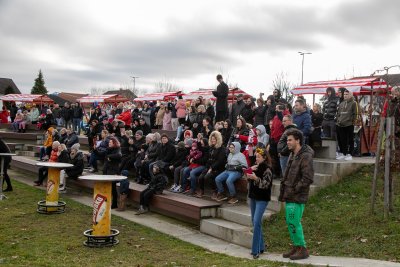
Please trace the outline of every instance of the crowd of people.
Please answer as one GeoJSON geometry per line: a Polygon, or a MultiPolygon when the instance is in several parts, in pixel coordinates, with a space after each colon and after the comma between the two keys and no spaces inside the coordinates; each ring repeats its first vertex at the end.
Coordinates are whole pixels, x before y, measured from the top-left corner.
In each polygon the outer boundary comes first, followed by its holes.
{"type": "MultiPolygon", "coordinates": [[[[137,104],[121,103],[115,106],[95,106],[88,113],[77,103],[71,105],[67,103],[61,108],[57,105],[45,107],[40,111],[34,106],[27,108],[12,106],[10,113],[13,129],[24,131],[27,123],[37,124],[47,132],[38,160],[72,163],[73,167],[62,170],[60,190],[65,190],[66,177],[76,179],[85,170],[94,173],[99,171],[98,161],[103,162],[103,174],[119,174],[134,177],[136,183],[147,184],[147,188],[141,193],[138,214],[147,213],[152,196],[161,192],[170,184],[170,191],[200,198],[204,196],[206,183],[211,187],[213,200],[233,204],[239,201],[235,182],[243,177],[249,182],[248,192],[254,229],[252,253],[255,258],[265,250],[261,226],[262,216],[271,198],[272,179],[281,178],[280,200],[286,202],[286,219],[289,229],[290,236],[294,245],[292,250],[283,256],[298,259],[308,257],[301,224],[301,219],[308,196],[309,187],[313,180],[313,147],[320,147],[322,138],[329,138],[338,141],[337,159],[351,160],[354,146],[354,126],[358,117],[358,107],[348,89],[340,88],[337,94],[333,88],[327,88],[327,96],[322,107],[318,104],[308,106],[304,97],[298,96],[292,107],[277,88],[265,100],[262,93],[255,99],[238,94],[234,103],[227,104],[228,88],[222,77],[217,75],[219,84],[214,94],[216,102],[200,97],[192,101],[187,101],[179,97],[156,103],[151,101],[137,104]],[[89,148],[86,167],[78,137],[81,133],[88,137],[89,148]],[[175,132],[173,139],[164,131],[175,132]]],[[[114,182],[113,187],[112,208],[125,210],[129,187],[129,181],[121,181],[119,193],[114,182]]],[[[42,166],[35,184],[42,186],[48,171],[42,166]]]]}

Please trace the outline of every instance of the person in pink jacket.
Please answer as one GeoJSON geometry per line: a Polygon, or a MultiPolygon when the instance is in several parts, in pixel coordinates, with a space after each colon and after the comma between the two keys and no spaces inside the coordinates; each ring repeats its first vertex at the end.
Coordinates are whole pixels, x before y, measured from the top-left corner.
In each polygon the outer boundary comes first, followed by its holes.
{"type": "Polygon", "coordinates": [[[179,96],[179,99],[176,105],[175,106],[177,116],[179,124],[179,125],[183,125],[185,121],[186,115],[186,104],[184,100],[183,101],[182,96],[179,96]]]}

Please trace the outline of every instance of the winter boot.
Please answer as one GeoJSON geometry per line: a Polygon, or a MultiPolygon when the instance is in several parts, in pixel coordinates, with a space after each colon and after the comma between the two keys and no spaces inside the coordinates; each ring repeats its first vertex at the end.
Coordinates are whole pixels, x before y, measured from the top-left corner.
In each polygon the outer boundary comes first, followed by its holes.
{"type": "Polygon", "coordinates": [[[118,207],[116,210],[119,211],[125,211],[126,208],[127,194],[122,194],[119,196],[118,207]]]}
{"type": "Polygon", "coordinates": [[[292,260],[296,260],[305,259],[309,257],[309,254],[307,248],[303,247],[297,247],[297,249],[295,253],[290,256],[291,261],[292,260]]]}
{"type": "Polygon", "coordinates": [[[283,258],[288,258],[296,252],[297,252],[297,248],[296,246],[292,246],[291,250],[289,252],[285,253],[281,256],[283,256],[283,258]]]}

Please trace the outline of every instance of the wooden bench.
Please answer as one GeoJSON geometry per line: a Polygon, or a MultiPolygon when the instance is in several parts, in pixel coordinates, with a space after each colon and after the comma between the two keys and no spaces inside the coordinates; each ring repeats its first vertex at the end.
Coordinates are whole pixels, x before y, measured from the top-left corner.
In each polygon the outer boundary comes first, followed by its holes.
{"type": "MultiPolygon", "coordinates": [[[[194,224],[199,225],[202,218],[216,216],[217,209],[221,204],[217,202],[196,198],[174,193],[164,190],[163,194],[158,195],[154,195],[149,208],[153,211],[194,224]]],[[[29,158],[18,156],[14,156],[11,164],[12,168],[21,169],[35,174],[33,180],[37,178],[38,168],[36,165],[37,161],[29,158]]],[[[129,199],[137,205],[139,202],[140,194],[147,186],[130,182],[130,190],[129,199]]],[[[75,180],[69,179],[68,183],[83,189],[89,189],[93,188],[94,184],[93,182],[84,180],[75,180]]]]}

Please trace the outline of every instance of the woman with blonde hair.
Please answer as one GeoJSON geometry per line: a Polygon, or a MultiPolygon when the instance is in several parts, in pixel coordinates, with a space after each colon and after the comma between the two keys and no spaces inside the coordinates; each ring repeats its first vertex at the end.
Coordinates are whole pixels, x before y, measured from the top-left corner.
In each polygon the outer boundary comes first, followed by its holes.
{"type": "MultiPolygon", "coordinates": [[[[213,190],[213,194],[212,198],[215,199],[217,194],[216,189],[215,178],[221,173],[225,170],[226,158],[226,150],[223,144],[222,134],[218,131],[213,131],[209,137],[209,156],[206,162],[205,168],[202,172],[198,178],[199,187],[199,191],[194,195],[199,198],[203,197],[204,191],[204,181],[208,180],[213,190]]],[[[195,188],[196,181],[191,181],[191,187],[195,188]]]]}

